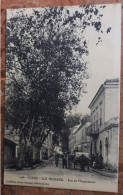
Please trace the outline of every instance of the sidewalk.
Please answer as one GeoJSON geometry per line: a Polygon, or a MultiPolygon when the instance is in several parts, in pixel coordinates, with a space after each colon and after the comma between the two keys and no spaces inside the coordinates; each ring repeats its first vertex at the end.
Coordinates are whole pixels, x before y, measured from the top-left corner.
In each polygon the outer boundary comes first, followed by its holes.
{"type": "Polygon", "coordinates": [[[118,177],[117,173],[113,173],[106,169],[94,169],[90,167],[89,169],[91,172],[95,172],[103,176],[112,177],[113,178],[117,178],[118,177]]]}
{"type": "Polygon", "coordinates": [[[5,167],[4,170],[18,171],[21,170],[27,170],[34,169],[38,167],[45,167],[47,163],[47,160],[43,160],[40,162],[32,165],[32,167],[30,166],[25,166],[21,168],[23,169],[19,169],[16,165],[10,168],[11,167],[5,167]]]}

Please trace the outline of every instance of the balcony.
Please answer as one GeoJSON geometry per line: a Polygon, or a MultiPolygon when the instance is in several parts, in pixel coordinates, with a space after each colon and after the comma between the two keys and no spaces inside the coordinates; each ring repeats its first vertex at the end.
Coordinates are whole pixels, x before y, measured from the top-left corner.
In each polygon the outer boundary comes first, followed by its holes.
{"type": "Polygon", "coordinates": [[[118,127],[119,123],[119,118],[118,117],[114,117],[110,119],[104,123],[104,127],[105,131],[106,129],[110,129],[114,127],[118,127]]]}
{"type": "Polygon", "coordinates": [[[119,119],[118,117],[114,117],[104,123],[103,124],[102,126],[102,118],[100,118],[93,123],[89,126],[87,127],[86,131],[86,135],[89,136],[94,136],[98,135],[101,130],[103,129],[107,130],[105,129],[111,129],[113,127],[118,127],[119,119]]]}
{"type": "Polygon", "coordinates": [[[101,118],[97,120],[89,126],[87,127],[86,134],[87,136],[91,136],[98,135],[102,124],[102,119],[101,118]]]}

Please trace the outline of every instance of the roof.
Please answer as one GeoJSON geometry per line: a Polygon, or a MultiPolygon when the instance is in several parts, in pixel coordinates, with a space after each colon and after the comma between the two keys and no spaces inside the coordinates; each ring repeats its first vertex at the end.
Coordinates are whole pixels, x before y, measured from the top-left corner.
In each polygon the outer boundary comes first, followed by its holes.
{"type": "Polygon", "coordinates": [[[80,125],[80,124],[73,127],[71,132],[74,133],[77,131],[80,126],[80,125]]]}
{"type": "Polygon", "coordinates": [[[117,78],[113,78],[115,79],[106,79],[106,80],[100,87],[92,100],[88,107],[89,108],[91,109],[92,105],[94,104],[96,100],[99,96],[99,94],[101,94],[104,90],[105,87],[109,85],[112,86],[110,85],[114,86],[119,85],[119,79],[117,78]]]}
{"type": "Polygon", "coordinates": [[[90,123],[91,122],[86,122],[84,125],[82,124],[77,125],[73,127],[71,132],[74,134],[78,132],[81,128],[88,126],[90,123]]]}
{"type": "Polygon", "coordinates": [[[5,133],[4,138],[5,138],[12,141],[18,145],[19,143],[19,133],[14,134],[10,132],[12,131],[10,130],[5,130],[5,133]]]}
{"type": "Polygon", "coordinates": [[[11,145],[16,146],[17,144],[11,140],[6,138],[4,138],[4,145],[5,143],[11,145]]]}

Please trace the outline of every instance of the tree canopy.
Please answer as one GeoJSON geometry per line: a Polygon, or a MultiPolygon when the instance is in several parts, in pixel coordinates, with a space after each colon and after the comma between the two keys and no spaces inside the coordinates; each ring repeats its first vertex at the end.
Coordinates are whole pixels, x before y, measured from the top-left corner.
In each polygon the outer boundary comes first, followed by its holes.
{"type": "MultiPolygon", "coordinates": [[[[64,128],[59,132],[60,134],[60,138],[61,138],[60,140],[62,144],[62,148],[63,152],[68,151],[69,151],[69,136],[71,132],[71,130],[72,130],[74,126],[82,124],[81,123],[82,114],[76,113],[78,114],[74,113],[76,114],[69,114],[66,118],[64,125],[64,128]]],[[[56,139],[57,135],[55,135],[55,139],[54,142],[56,142],[56,139]]]]}
{"type": "MultiPolygon", "coordinates": [[[[65,124],[66,110],[71,110],[74,106],[78,104],[81,95],[86,92],[86,81],[89,77],[88,70],[88,63],[85,57],[89,55],[88,44],[84,33],[86,29],[91,26],[97,31],[97,35],[103,34],[101,23],[101,19],[104,15],[99,12],[106,7],[104,6],[97,7],[94,5],[89,6],[65,7],[55,7],[36,9],[23,9],[25,10],[19,9],[14,12],[10,11],[11,16],[7,19],[7,39],[6,43],[7,47],[6,52],[6,74],[7,78],[6,83],[6,127],[12,126],[12,129],[19,131],[20,139],[27,140],[36,145],[41,146],[50,131],[56,132],[61,131],[65,124]]],[[[101,39],[99,35],[98,43],[101,39]]]]}

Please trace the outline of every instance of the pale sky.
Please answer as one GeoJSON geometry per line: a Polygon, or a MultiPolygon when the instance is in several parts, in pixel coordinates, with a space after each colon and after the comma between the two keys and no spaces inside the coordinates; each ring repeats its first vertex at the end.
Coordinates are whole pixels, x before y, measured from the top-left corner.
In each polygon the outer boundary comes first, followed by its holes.
{"type": "Polygon", "coordinates": [[[121,8],[119,3],[119,5],[113,4],[115,5],[106,5],[106,7],[103,11],[102,25],[102,29],[104,29],[104,33],[101,35],[102,39],[102,42],[96,46],[97,36],[98,34],[91,28],[86,31],[86,36],[89,43],[89,55],[88,60],[90,64],[91,79],[90,77],[88,80],[87,85],[87,89],[88,93],[84,94],[82,99],[78,106],[77,105],[76,111],[74,109],[73,113],[75,112],[83,113],[81,114],[89,113],[89,111],[88,106],[95,95],[101,84],[103,84],[106,79],[119,78],[120,78],[120,74],[121,46],[121,8]],[[111,31],[107,35],[106,30],[109,27],[111,27],[111,31]]]}

